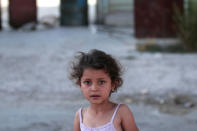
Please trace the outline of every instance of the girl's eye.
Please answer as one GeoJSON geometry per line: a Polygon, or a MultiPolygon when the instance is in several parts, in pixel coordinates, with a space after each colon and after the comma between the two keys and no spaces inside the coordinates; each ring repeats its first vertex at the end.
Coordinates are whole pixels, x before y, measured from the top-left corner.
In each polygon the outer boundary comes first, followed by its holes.
{"type": "Polygon", "coordinates": [[[83,83],[86,85],[90,85],[91,83],[91,81],[84,81],[83,83]]]}
{"type": "Polygon", "coordinates": [[[101,85],[102,85],[106,82],[103,80],[101,80],[98,82],[100,86],[101,85]]]}

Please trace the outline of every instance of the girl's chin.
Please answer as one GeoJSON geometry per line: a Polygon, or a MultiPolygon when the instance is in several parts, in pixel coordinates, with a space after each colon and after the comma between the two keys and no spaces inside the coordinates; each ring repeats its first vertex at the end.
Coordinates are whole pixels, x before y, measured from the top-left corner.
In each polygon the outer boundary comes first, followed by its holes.
{"type": "Polygon", "coordinates": [[[98,100],[90,100],[88,101],[92,104],[102,104],[107,102],[108,103],[110,101],[98,100]]]}
{"type": "Polygon", "coordinates": [[[88,101],[92,104],[99,104],[103,103],[103,101],[99,99],[91,99],[88,101]]]}

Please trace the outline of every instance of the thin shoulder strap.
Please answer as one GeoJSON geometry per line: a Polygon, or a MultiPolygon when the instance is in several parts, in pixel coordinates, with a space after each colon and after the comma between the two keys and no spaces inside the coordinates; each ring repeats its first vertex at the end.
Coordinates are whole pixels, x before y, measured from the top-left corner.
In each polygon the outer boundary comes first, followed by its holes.
{"type": "Polygon", "coordinates": [[[118,104],[114,112],[112,117],[111,122],[113,122],[115,116],[119,108],[120,104],[118,104]]]}
{"type": "Polygon", "coordinates": [[[80,123],[82,123],[82,108],[80,108],[78,112],[79,113],[80,123]]]}

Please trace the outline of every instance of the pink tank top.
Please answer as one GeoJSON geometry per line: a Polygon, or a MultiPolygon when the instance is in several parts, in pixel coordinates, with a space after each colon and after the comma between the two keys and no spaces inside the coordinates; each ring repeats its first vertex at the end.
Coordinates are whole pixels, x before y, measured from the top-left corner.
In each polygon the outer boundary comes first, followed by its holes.
{"type": "Polygon", "coordinates": [[[114,112],[110,121],[111,122],[109,122],[106,124],[105,125],[94,128],[87,127],[87,126],[83,124],[82,119],[82,110],[81,107],[79,111],[80,121],[80,127],[81,131],[116,131],[116,130],[113,124],[113,121],[117,111],[120,105],[121,104],[118,104],[114,112]]]}

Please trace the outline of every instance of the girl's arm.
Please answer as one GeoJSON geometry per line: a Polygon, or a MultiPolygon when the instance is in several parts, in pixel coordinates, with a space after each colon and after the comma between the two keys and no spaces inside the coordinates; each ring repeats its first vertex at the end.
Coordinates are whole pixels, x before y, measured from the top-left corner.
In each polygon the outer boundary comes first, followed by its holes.
{"type": "Polygon", "coordinates": [[[74,131],[80,131],[80,123],[78,110],[75,115],[74,122],[74,128],[73,126],[74,131]]]}
{"type": "Polygon", "coordinates": [[[139,131],[134,119],[133,115],[128,106],[124,104],[123,103],[120,107],[119,112],[120,110],[121,120],[121,125],[124,131],[139,131]]]}

